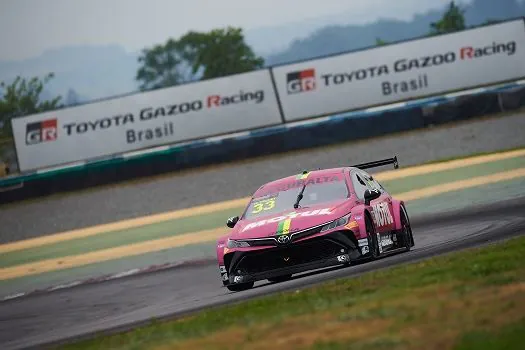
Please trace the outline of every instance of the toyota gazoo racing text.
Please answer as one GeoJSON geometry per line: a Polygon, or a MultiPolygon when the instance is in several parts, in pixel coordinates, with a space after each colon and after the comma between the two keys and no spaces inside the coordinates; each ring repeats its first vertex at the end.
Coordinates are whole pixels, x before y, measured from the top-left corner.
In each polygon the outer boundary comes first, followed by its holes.
{"type": "Polygon", "coordinates": [[[255,192],[241,217],[228,218],[227,226],[233,229],[228,234],[218,239],[216,249],[220,273],[223,284],[232,291],[240,291],[253,287],[255,281],[266,280],[277,282],[290,279],[293,274],[340,264],[348,265],[359,260],[373,260],[385,255],[410,250],[414,243],[408,215],[403,201],[394,199],[365,169],[391,164],[398,168],[397,157],[353,166],[313,171],[277,180],[263,185],[255,192]]]}

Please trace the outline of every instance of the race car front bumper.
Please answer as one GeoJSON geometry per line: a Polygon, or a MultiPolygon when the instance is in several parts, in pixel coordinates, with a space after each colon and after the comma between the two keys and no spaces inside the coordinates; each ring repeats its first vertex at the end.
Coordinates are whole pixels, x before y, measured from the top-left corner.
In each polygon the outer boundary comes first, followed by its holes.
{"type": "Polygon", "coordinates": [[[249,282],[269,279],[285,275],[290,275],[309,271],[349,263],[350,261],[350,254],[341,254],[332,258],[296,265],[252,274],[230,275],[228,278],[228,284],[244,283],[249,282]]]}
{"type": "Polygon", "coordinates": [[[281,276],[295,274],[342,264],[347,264],[361,256],[357,243],[350,230],[332,232],[326,235],[291,243],[287,245],[252,251],[236,252],[229,256],[227,260],[227,267],[222,267],[221,272],[224,285],[244,283],[274,278],[281,276]]]}

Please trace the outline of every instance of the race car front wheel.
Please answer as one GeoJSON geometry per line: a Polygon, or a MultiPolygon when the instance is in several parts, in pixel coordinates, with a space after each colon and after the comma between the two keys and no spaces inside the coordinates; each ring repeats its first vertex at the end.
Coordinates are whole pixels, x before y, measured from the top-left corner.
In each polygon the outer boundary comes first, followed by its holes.
{"type": "Polygon", "coordinates": [[[242,283],[227,285],[227,288],[231,291],[237,292],[246,290],[250,289],[254,286],[254,282],[249,282],[245,283],[242,283]]]}
{"type": "Polygon", "coordinates": [[[377,235],[376,235],[374,226],[369,216],[365,214],[365,225],[367,234],[369,250],[369,256],[371,260],[374,260],[378,258],[380,254],[379,251],[379,247],[377,235]]]}
{"type": "Polygon", "coordinates": [[[410,222],[405,207],[401,205],[400,216],[401,230],[399,236],[399,246],[405,248],[404,251],[410,251],[412,246],[414,245],[413,237],[410,222]]]}

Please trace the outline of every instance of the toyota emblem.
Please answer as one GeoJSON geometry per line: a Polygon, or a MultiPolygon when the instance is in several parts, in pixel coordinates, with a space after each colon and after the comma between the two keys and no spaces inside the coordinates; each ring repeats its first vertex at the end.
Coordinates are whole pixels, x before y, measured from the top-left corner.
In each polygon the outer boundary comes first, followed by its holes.
{"type": "Polygon", "coordinates": [[[277,239],[278,243],[282,244],[286,244],[290,242],[290,237],[287,235],[280,235],[277,239]]]}

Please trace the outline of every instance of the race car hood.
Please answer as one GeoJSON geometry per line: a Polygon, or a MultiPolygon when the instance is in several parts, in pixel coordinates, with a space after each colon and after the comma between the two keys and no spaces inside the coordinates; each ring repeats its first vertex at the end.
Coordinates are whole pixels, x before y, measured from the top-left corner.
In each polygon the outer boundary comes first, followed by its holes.
{"type": "Polygon", "coordinates": [[[323,203],[319,205],[284,211],[273,215],[259,216],[250,220],[245,219],[238,222],[232,231],[230,237],[232,239],[246,239],[261,238],[273,236],[284,231],[290,233],[325,223],[336,219],[348,214],[352,206],[348,199],[323,203]]]}

